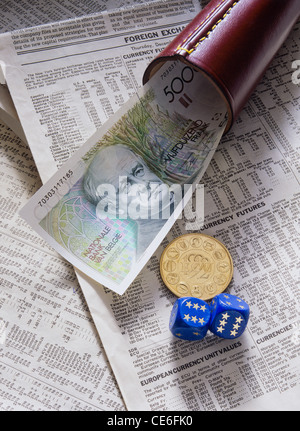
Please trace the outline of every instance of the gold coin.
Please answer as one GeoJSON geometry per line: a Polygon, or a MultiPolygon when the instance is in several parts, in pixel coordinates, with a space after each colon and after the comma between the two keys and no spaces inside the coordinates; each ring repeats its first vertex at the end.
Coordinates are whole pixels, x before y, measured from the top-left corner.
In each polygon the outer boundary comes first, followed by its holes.
{"type": "Polygon", "coordinates": [[[209,300],[218,294],[223,292],[231,281],[233,274],[233,266],[232,259],[228,250],[221,242],[214,238],[205,234],[194,233],[185,234],[175,239],[166,247],[161,256],[160,263],[160,271],[162,279],[166,285],[176,296],[181,297],[187,296],[196,297],[205,300],[209,300]]]}

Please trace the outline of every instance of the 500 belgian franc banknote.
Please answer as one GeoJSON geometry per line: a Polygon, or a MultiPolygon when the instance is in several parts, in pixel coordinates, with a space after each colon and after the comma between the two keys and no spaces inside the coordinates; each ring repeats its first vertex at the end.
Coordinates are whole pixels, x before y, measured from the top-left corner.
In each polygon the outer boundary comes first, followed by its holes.
{"type": "Polygon", "coordinates": [[[21,215],[49,244],[78,269],[101,284],[120,294],[124,292],[149,259],[178,217],[191,194],[192,186],[198,182],[205,171],[224,131],[227,116],[225,104],[214,87],[201,72],[195,70],[189,65],[179,61],[166,63],[153,78],[92,136],[46,184],[34,195],[21,211],[21,215]]]}

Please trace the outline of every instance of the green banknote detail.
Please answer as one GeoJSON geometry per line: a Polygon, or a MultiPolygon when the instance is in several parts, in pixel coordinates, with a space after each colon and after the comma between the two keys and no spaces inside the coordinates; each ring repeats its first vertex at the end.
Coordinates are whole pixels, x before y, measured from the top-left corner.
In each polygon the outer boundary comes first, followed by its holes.
{"type": "Polygon", "coordinates": [[[131,220],[99,220],[96,215],[95,206],[88,202],[82,189],[82,180],[79,180],[64,197],[48,214],[40,223],[44,230],[48,232],[58,243],[72,254],[100,273],[104,273],[107,277],[116,282],[121,282],[128,273],[135,258],[136,243],[135,234],[136,226],[131,220]]]}

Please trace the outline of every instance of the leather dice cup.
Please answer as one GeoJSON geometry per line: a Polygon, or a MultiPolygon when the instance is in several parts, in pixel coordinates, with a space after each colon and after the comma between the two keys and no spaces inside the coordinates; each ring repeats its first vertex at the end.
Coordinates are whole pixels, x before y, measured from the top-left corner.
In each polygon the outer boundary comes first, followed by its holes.
{"type": "Polygon", "coordinates": [[[263,75],[269,64],[295,24],[300,14],[300,0],[212,0],[195,18],[149,65],[145,71],[143,79],[144,84],[157,72],[164,63],[178,59],[193,66],[204,73],[216,86],[223,96],[228,107],[228,123],[225,133],[229,130],[235,120],[263,75]]]}
{"type": "Polygon", "coordinates": [[[240,337],[245,330],[249,319],[250,312],[249,305],[242,299],[234,295],[223,293],[214,297],[210,305],[201,299],[192,297],[183,297],[176,300],[172,309],[169,324],[170,330],[174,336],[183,340],[200,340],[204,338],[209,330],[218,337],[226,339],[234,339],[240,337]]]}

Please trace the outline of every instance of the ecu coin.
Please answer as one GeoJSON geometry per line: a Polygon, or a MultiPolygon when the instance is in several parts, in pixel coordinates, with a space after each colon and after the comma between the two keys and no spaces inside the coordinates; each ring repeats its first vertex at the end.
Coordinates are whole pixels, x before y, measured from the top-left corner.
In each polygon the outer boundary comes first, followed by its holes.
{"type": "Polygon", "coordinates": [[[225,246],[219,241],[213,237],[199,233],[192,233],[182,235],[170,242],[161,255],[160,264],[160,271],[162,279],[166,286],[178,297],[195,297],[204,300],[208,300],[223,292],[229,284],[233,275],[233,265],[231,255],[225,246]]]}

